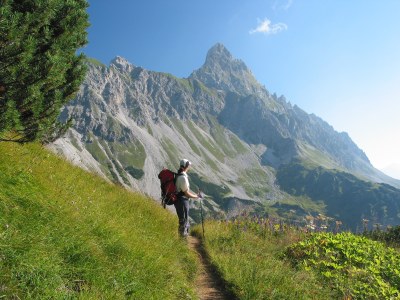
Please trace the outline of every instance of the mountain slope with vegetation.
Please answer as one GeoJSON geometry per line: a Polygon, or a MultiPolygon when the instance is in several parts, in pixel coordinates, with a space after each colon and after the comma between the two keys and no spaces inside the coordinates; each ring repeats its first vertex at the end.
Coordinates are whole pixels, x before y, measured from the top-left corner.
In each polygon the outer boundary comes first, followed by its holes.
{"type": "Polygon", "coordinates": [[[186,244],[177,238],[177,218],[141,194],[133,193],[73,166],[37,144],[20,144],[0,142],[0,298],[13,299],[189,299],[195,298],[193,283],[197,266],[196,259],[189,251],[186,244]]]}
{"type": "MultiPolygon", "coordinates": [[[[336,132],[333,127],[313,114],[308,114],[284,98],[271,93],[257,81],[243,61],[234,58],[222,44],[217,44],[209,50],[204,64],[187,78],[178,78],[170,74],[150,71],[134,65],[121,57],[117,57],[107,66],[92,60],[88,61],[88,73],[75,100],[64,107],[62,114],[64,121],[71,117],[76,123],[63,137],[51,145],[54,150],[64,155],[74,163],[134,190],[140,190],[157,199],[161,196],[157,174],[164,166],[175,170],[181,157],[185,157],[193,162],[192,175],[193,189],[201,188],[208,196],[205,201],[206,215],[217,216],[223,215],[234,216],[244,210],[269,211],[279,206],[275,211],[282,215],[287,215],[288,210],[280,203],[301,202],[308,196],[300,193],[294,194],[278,185],[276,181],[276,175],[280,168],[299,160],[307,164],[343,172],[369,182],[384,182],[400,188],[400,182],[387,176],[374,168],[363,151],[351,139],[347,133],[336,132]]],[[[393,194],[382,190],[381,205],[395,209],[393,194]]],[[[298,205],[299,209],[294,210],[299,218],[309,214],[315,215],[317,211],[309,209],[304,205],[298,205]]],[[[396,220],[379,214],[377,222],[396,225],[396,220]]],[[[326,206],[324,213],[331,217],[336,217],[337,213],[326,206]]],[[[198,221],[199,207],[194,204],[192,216],[198,221]]],[[[348,187],[356,191],[358,187],[356,183],[348,187]]],[[[345,218],[342,223],[352,222],[345,218]]],[[[362,212],[358,211],[354,214],[360,216],[362,212]]],[[[339,213],[342,218],[348,215],[339,213]]],[[[328,201],[323,198],[316,201],[328,201]]]]}
{"type": "Polygon", "coordinates": [[[295,196],[305,196],[310,197],[313,201],[322,203],[325,207],[326,212],[337,220],[346,220],[344,227],[353,231],[360,230],[363,228],[363,220],[368,220],[370,225],[378,224],[385,227],[389,225],[400,224],[400,191],[397,189],[387,184],[372,183],[361,179],[351,174],[342,171],[326,169],[322,167],[317,167],[297,161],[284,166],[277,171],[277,181],[284,190],[295,196]]]}
{"type": "MultiPolygon", "coordinates": [[[[176,217],[142,195],[128,191],[68,163],[37,144],[1,143],[0,150],[0,298],[12,299],[198,299],[193,285],[199,262],[189,250],[186,243],[177,237],[176,217]]],[[[244,216],[235,220],[206,222],[204,246],[211,262],[231,294],[240,299],[332,299],[346,297],[354,299],[381,299],[398,296],[400,285],[398,265],[400,254],[380,243],[350,234],[310,233],[277,220],[244,216]]],[[[392,244],[398,240],[398,229],[386,237],[381,230],[371,237],[387,240],[392,244]]],[[[202,227],[194,228],[194,233],[202,238],[202,227]]]]}

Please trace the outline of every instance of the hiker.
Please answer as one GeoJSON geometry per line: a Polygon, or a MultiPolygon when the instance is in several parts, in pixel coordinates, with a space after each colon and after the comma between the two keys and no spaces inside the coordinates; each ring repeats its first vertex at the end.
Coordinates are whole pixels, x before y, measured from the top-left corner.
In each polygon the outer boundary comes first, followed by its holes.
{"type": "Polygon", "coordinates": [[[186,159],[182,159],[180,162],[180,167],[177,173],[178,173],[176,181],[176,189],[178,193],[178,197],[176,202],[174,204],[179,220],[179,226],[178,231],[180,235],[184,237],[188,236],[189,232],[190,223],[189,222],[189,198],[199,198],[199,196],[191,191],[188,178],[187,173],[191,165],[190,161],[186,159]]]}

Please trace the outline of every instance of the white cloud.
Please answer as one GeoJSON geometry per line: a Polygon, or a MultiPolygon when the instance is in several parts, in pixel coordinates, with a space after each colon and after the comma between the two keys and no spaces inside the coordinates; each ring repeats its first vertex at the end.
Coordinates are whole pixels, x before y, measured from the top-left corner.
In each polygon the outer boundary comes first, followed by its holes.
{"type": "Polygon", "coordinates": [[[255,29],[251,29],[249,32],[250,34],[261,33],[268,35],[272,34],[276,34],[282,31],[287,30],[288,26],[287,25],[283,23],[279,23],[273,24],[272,23],[269,19],[265,18],[263,21],[259,20],[258,21],[258,25],[255,29]]]}
{"type": "Polygon", "coordinates": [[[282,8],[285,10],[288,10],[292,5],[293,4],[293,0],[289,0],[285,5],[284,4],[282,8]]]}
{"type": "Polygon", "coordinates": [[[272,8],[274,11],[279,10],[285,10],[285,11],[289,9],[292,5],[293,4],[293,0],[281,1],[283,0],[276,0],[272,6],[272,8]]]}

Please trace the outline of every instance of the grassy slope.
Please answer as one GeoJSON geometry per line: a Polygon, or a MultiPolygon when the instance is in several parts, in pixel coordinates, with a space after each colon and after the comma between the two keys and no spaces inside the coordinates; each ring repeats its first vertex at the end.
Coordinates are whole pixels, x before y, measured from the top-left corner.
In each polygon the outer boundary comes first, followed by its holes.
{"type": "MultiPolygon", "coordinates": [[[[283,250],[299,238],[298,233],[282,235],[273,233],[263,230],[258,234],[250,228],[252,222],[245,223],[207,222],[205,228],[205,247],[211,259],[238,299],[252,300],[259,299],[335,299],[334,295],[321,284],[317,280],[313,274],[292,268],[290,264],[282,258],[283,250]]],[[[201,236],[202,232],[200,225],[193,229],[194,234],[201,236]]]]}
{"type": "Polygon", "coordinates": [[[176,218],[153,202],[143,196],[129,192],[71,165],[35,144],[20,145],[11,143],[0,143],[0,298],[43,299],[127,299],[184,299],[194,297],[192,280],[196,271],[196,260],[188,250],[186,245],[177,238],[176,218]]]}

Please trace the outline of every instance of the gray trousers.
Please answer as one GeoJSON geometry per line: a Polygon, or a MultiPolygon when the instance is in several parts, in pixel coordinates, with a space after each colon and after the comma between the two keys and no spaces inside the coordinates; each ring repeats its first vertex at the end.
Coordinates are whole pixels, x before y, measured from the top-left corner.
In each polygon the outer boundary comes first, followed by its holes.
{"type": "Polygon", "coordinates": [[[179,222],[178,232],[180,236],[188,236],[189,232],[190,225],[189,220],[189,199],[185,197],[178,197],[178,199],[174,204],[176,211],[178,216],[179,222]]]}

